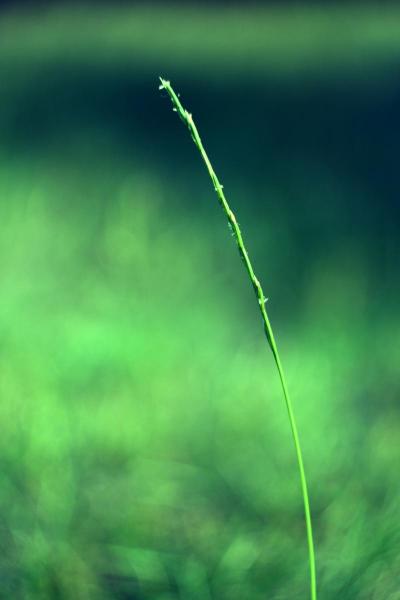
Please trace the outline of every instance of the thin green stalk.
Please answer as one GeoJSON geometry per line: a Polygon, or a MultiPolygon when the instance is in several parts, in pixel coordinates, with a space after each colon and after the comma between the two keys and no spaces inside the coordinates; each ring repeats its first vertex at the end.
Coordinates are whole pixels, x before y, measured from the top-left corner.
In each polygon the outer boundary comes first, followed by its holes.
{"type": "Polygon", "coordinates": [[[169,81],[160,78],[161,83],[160,88],[166,90],[170,97],[175,111],[188,128],[192,138],[199,151],[207,169],[217,194],[218,200],[225,214],[236,241],[239,253],[243,261],[256,295],[263,322],[265,334],[277,367],[284,396],[294,442],[298,465],[304,506],[309,557],[311,600],[317,600],[315,556],[309,498],[302,454],[296,423],[282,365],[273,332],[266,310],[266,299],[261,285],[256,276],[243,240],[242,234],[237,221],[226,199],[223,188],[216,175],[206,152],[191,114],[182,105],[178,96],[173,89],[169,81]]]}

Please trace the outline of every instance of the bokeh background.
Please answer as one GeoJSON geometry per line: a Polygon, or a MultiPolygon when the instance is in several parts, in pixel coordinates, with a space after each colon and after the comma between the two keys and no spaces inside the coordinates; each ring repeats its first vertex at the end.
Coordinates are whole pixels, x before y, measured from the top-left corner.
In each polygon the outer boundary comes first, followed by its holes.
{"type": "Polygon", "coordinates": [[[263,3],[43,4],[9,2],[0,11],[0,597],[9,599],[232,600],[292,600],[308,598],[308,567],[303,510],[293,445],[277,376],[263,333],[254,297],[198,153],[158,84],[159,74],[171,80],[194,117],[240,224],[269,299],[268,308],[281,351],[301,435],[314,518],[320,597],[326,600],[398,600],[400,596],[400,328],[399,303],[400,7],[389,3],[263,3]]]}

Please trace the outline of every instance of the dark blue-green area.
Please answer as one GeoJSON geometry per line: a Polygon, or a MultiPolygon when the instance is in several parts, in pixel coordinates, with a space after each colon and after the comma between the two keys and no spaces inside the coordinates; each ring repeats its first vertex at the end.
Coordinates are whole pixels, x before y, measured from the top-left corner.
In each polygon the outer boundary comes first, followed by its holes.
{"type": "Polygon", "coordinates": [[[308,598],[308,567],[302,501],[293,445],[277,376],[263,333],[254,296],[197,150],[158,85],[158,75],[171,79],[192,114],[239,222],[265,291],[298,422],[308,476],[315,531],[320,598],[326,600],[396,600],[400,589],[400,416],[399,215],[400,167],[400,10],[395,6],[280,7],[211,7],[156,4],[152,7],[68,7],[11,9],[0,14],[0,386],[0,598],[139,600],[293,600],[308,598]]]}

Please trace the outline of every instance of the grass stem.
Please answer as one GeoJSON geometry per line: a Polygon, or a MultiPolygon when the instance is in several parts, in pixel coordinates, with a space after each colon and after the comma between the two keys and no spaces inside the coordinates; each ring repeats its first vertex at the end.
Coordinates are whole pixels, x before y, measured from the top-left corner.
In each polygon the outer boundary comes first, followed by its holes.
{"type": "Polygon", "coordinates": [[[284,373],[273,332],[266,310],[266,299],[261,285],[255,273],[243,240],[242,234],[235,216],[227,201],[221,184],[214,170],[206,152],[191,114],[182,105],[178,96],[173,89],[169,81],[160,78],[161,83],[160,88],[167,92],[172,102],[174,109],[187,127],[194,142],[197,147],[206,166],[221,206],[227,218],[236,241],[238,249],[255,292],[264,327],[265,334],[276,364],[283,392],[296,452],[299,471],[304,508],[308,546],[310,575],[311,600],[317,600],[315,555],[309,497],[303,459],[297,427],[284,373]]]}

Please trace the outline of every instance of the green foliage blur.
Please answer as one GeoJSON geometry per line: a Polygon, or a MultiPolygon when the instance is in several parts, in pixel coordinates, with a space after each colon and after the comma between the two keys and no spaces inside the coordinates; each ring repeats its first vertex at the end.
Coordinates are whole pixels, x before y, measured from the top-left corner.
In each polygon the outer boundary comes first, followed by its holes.
{"type": "Polygon", "coordinates": [[[119,7],[97,7],[9,8],[0,13],[0,495],[1,512],[0,597],[17,599],[224,600],[292,600],[308,598],[308,565],[302,502],[293,445],[277,376],[263,333],[255,300],[197,151],[158,85],[158,75],[170,78],[191,111],[240,224],[269,300],[268,307],[284,363],[302,441],[314,519],[320,599],[328,600],[398,600],[400,596],[400,383],[399,248],[400,14],[399,7],[364,5],[274,7],[150,5],[119,7]]]}

